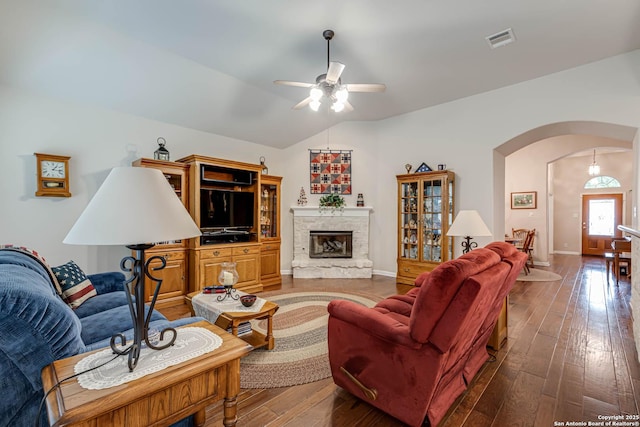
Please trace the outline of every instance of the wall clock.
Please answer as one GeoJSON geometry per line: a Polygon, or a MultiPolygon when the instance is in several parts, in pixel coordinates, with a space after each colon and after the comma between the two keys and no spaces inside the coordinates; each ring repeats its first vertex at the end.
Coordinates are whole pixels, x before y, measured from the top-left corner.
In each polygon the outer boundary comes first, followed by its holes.
{"type": "Polygon", "coordinates": [[[72,197],[69,188],[69,156],[63,156],[38,153],[34,153],[36,157],[37,169],[37,188],[35,195],[39,197],[45,196],[62,197],[72,197]]]}

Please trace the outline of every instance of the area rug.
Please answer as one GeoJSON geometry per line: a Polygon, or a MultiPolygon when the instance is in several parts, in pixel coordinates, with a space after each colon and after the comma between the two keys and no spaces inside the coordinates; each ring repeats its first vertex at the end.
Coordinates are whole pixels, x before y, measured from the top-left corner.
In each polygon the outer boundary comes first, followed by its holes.
{"type": "MultiPolygon", "coordinates": [[[[261,297],[278,304],[279,308],[273,318],[273,330],[275,341],[275,347],[272,351],[262,348],[254,350],[241,360],[241,388],[274,388],[308,383],[327,378],[331,375],[328,357],[327,328],[328,318],[327,305],[332,300],[339,299],[350,300],[370,308],[383,298],[376,296],[347,291],[335,291],[290,290],[261,293],[261,297]]],[[[267,320],[254,320],[251,325],[254,329],[266,334],[267,320]]]]}
{"type": "Polygon", "coordinates": [[[553,272],[548,271],[535,268],[529,268],[530,272],[527,276],[523,270],[516,279],[519,281],[528,281],[532,282],[551,281],[555,281],[563,279],[561,276],[553,272]]]}

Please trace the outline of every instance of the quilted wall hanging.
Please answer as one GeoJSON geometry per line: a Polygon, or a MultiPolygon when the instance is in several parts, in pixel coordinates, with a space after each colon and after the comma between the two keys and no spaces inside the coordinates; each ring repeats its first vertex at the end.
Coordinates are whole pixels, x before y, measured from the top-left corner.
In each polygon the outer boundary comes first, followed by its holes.
{"type": "Polygon", "coordinates": [[[336,193],[346,195],[352,194],[351,172],[351,156],[352,150],[310,150],[310,190],[311,194],[325,194],[336,193]]]}

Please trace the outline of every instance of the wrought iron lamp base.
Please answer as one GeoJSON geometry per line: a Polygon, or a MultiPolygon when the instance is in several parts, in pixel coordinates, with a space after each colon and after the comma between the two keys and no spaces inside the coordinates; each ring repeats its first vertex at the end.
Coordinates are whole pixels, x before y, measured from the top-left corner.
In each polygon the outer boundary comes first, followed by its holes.
{"type": "Polygon", "coordinates": [[[239,295],[237,293],[236,289],[234,289],[232,285],[230,286],[225,285],[225,292],[224,294],[217,297],[217,301],[221,302],[222,301],[223,301],[228,297],[234,300],[238,300],[239,299],[239,295]]]}
{"type": "Polygon", "coordinates": [[[120,355],[128,355],[128,366],[131,373],[138,364],[143,341],[148,348],[155,350],[162,350],[174,344],[177,336],[177,331],[169,326],[160,332],[160,342],[164,340],[165,333],[170,332],[172,336],[168,343],[156,345],[150,341],[148,334],[149,324],[160,288],[162,280],[152,276],[149,271],[149,264],[158,259],[162,264],[152,270],[160,270],[165,267],[166,261],[163,257],[153,256],[144,263],[144,251],[154,246],[153,244],[128,245],[127,247],[135,252],[135,256],[124,257],[121,261],[121,270],[133,273],[130,278],[125,282],[126,294],[132,318],[134,333],[133,342],[126,348],[127,341],[123,333],[115,334],[111,337],[110,346],[113,352],[120,355]],[[145,317],[145,277],[148,277],[157,283],[148,311],[145,317]],[[131,265],[127,266],[128,261],[131,265]]]}
{"type": "Polygon", "coordinates": [[[472,237],[470,236],[467,236],[462,238],[466,240],[461,243],[461,245],[463,248],[463,254],[467,253],[471,250],[477,247],[477,243],[471,241],[472,237]]]}

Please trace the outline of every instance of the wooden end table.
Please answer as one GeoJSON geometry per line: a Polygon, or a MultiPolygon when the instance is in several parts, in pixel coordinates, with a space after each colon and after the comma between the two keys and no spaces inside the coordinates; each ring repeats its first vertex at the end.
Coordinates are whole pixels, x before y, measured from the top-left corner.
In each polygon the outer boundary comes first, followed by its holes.
{"type": "MultiPolygon", "coordinates": [[[[222,312],[215,321],[216,325],[226,330],[230,327],[233,335],[238,336],[238,327],[241,323],[256,319],[267,319],[267,334],[265,335],[252,329],[250,333],[244,334],[238,337],[256,348],[258,348],[266,346],[268,350],[272,350],[275,345],[273,334],[273,316],[279,308],[277,304],[270,301],[266,301],[261,309],[255,312],[222,312]]],[[[192,298],[196,295],[200,294],[200,290],[187,295],[186,300],[192,315],[196,316],[192,303],[192,298]]]]}
{"type": "MultiPolygon", "coordinates": [[[[205,407],[224,398],[224,426],[235,426],[237,419],[237,398],[240,388],[240,358],[249,353],[251,349],[246,342],[235,337],[206,321],[202,321],[184,326],[206,328],[222,338],[223,344],[214,351],[121,385],[99,390],[88,390],[79,385],[76,378],[63,382],[46,400],[49,421],[52,426],[167,426],[195,413],[195,424],[203,427],[205,420],[205,407]]],[[[53,362],[42,370],[43,388],[48,390],[61,379],[74,375],[74,365],[97,350],[53,362]]]]}

